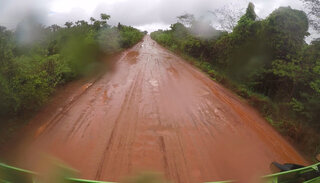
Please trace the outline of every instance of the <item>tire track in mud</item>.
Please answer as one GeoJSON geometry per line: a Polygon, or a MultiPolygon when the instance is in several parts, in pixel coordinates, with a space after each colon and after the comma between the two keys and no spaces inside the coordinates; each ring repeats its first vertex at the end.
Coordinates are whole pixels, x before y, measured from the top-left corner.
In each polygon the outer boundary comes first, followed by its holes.
{"type": "Polygon", "coordinates": [[[58,112],[51,117],[48,121],[43,124],[35,134],[36,139],[37,137],[41,138],[41,135],[46,132],[53,128],[64,116],[72,107],[73,104],[77,102],[77,100],[89,90],[96,82],[100,80],[103,75],[101,75],[94,79],[94,80],[87,83],[83,86],[82,87],[83,89],[79,91],[73,96],[69,100],[65,105],[60,108],[58,112]]]}
{"type": "Polygon", "coordinates": [[[105,160],[107,164],[110,154],[110,150],[115,144],[115,136],[117,135],[119,126],[121,125],[121,118],[123,118],[123,115],[128,112],[129,108],[133,106],[130,105],[135,98],[133,97],[134,95],[134,93],[139,85],[138,84],[140,81],[141,83],[141,71],[138,71],[138,72],[134,78],[132,83],[125,96],[124,101],[120,108],[122,109],[119,114],[117,118],[114,123],[116,123],[115,124],[110,137],[106,143],[106,147],[103,152],[98,168],[97,173],[95,177],[97,180],[101,179],[101,176],[103,171],[105,160]]]}
{"type": "MultiPolygon", "coordinates": [[[[269,173],[269,165],[271,161],[287,162],[299,164],[306,164],[305,160],[247,104],[233,94],[214,82],[205,75],[182,59],[155,43],[150,37],[146,36],[143,41],[125,52],[115,64],[114,71],[96,80],[81,93],[75,92],[74,98],[60,109],[56,114],[46,116],[39,120],[44,124],[35,140],[42,141],[45,147],[41,147],[41,142],[35,145],[56,156],[80,171],[82,178],[110,181],[120,181],[125,177],[141,171],[153,171],[162,172],[167,179],[177,183],[193,183],[232,179],[237,179],[241,182],[249,182],[258,175],[269,173]]],[[[32,154],[24,155],[24,159],[33,160],[32,154]]]]}

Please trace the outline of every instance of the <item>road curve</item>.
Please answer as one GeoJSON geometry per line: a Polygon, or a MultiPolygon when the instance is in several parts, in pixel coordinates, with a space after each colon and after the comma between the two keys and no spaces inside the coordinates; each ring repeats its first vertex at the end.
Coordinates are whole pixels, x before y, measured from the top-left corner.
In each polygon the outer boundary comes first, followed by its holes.
{"type": "MultiPolygon", "coordinates": [[[[112,181],[119,181],[124,177],[144,170],[162,172],[166,178],[178,183],[189,183],[229,179],[238,179],[244,182],[251,180],[258,175],[269,173],[269,164],[273,161],[306,164],[305,160],[277,133],[273,130],[257,112],[236,96],[213,81],[204,74],[183,60],[160,46],[147,35],[142,42],[124,52],[115,64],[114,71],[107,73],[95,82],[89,83],[85,86],[86,90],[75,98],[65,100],[73,101],[49,114],[43,114],[36,120],[44,125],[38,128],[34,134],[35,138],[29,148],[37,147],[48,152],[61,159],[80,171],[82,178],[112,181]]],[[[24,154],[24,160],[33,159],[24,154]]]]}

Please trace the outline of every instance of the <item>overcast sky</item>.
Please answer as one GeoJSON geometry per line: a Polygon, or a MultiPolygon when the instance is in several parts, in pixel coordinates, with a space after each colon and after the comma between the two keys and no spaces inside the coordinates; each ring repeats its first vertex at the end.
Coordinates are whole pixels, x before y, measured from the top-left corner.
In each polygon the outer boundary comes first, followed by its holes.
{"type": "MultiPolygon", "coordinates": [[[[21,21],[24,17],[32,15],[37,15],[38,21],[46,25],[57,24],[62,25],[67,21],[73,21],[82,19],[87,20],[92,16],[98,18],[100,13],[106,13],[111,15],[110,24],[115,25],[119,22],[139,28],[139,29],[151,31],[155,30],[168,28],[170,24],[176,22],[176,17],[186,12],[194,14],[197,16],[205,15],[210,10],[214,10],[223,6],[232,4],[233,8],[246,8],[249,1],[247,0],[0,0],[0,24],[9,28],[14,28],[19,21],[21,21]]],[[[264,18],[275,9],[280,6],[290,6],[297,9],[302,9],[303,6],[300,0],[250,0],[256,5],[256,12],[260,18],[264,18]]]]}

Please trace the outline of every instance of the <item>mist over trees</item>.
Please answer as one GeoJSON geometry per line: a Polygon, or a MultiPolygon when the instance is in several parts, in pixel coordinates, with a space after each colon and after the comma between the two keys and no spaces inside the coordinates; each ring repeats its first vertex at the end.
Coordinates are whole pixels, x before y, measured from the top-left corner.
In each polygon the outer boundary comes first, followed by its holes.
{"type": "Polygon", "coordinates": [[[230,4],[226,5],[221,8],[216,9],[212,11],[207,11],[210,13],[215,17],[216,21],[217,23],[218,21],[217,29],[225,30],[226,31],[231,32],[237,24],[237,23],[240,18],[244,13],[245,9],[240,8],[236,7],[240,5],[230,3],[232,4],[230,4]]]}
{"type": "MultiPolygon", "coordinates": [[[[310,18],[305,12],[287,7],[281,7],[275,10],[265,19],[258,19],[254,9],[254,4],[250,3],[235,26],[233,26],[233,18],[227,28],[233,28],[230,33],[212,28],[216,32],[207,38],[193,33],[192,28],[198,20],[193,20],[191,25],[178,23],[171,25],[171,29],[166,31],[161,30],[151,33],[151,37],[159,43],[174,51],[198,59],[193,63],[217,80],[230,88],[249,101],[252,105],[259,109],[269,122],[283,134],[291,139],[307,154],[312,156],[320,150],[320,138],[319,134],[320,128],[320,58],[320,42],[318,38],[307,45],[304,38],[309,35],[308,31],[310,18]]],[[[313,20],[311,20],[311,25],[318,29],[316,25],[319,20],[317,8],[319,1],[305,0],[308,6],[311,6],[313,20]]]]}

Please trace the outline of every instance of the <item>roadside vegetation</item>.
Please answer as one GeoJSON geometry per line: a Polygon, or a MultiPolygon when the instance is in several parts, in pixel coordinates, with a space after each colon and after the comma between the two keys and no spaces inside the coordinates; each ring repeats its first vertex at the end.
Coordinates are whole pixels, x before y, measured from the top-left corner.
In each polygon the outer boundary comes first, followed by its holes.
{"type": "MultiPolygon", "coordinates": [[[[254,4],[250,3],[246,10],[232,30],[228,32],[215,29],[209,23],[188,14],[178,17],[178,22],[172,25],[169,30],[161,30],[151,33],[151,37],[160,44],[181,55],[188,58],[195,65],[204,71],[214,79],[226,86],[244,98],[261,112],[269,122],[273,126],[299,148],[307,157],[311,157],[320,152],[320,80],[320,39],[315,39],[309,45],[305,41],[305,37],[309,35],[308,31],[309,25],[318,25],[315,16],[311,22],[305,12],[287,7],[281,7],[275,10],[265,19],[258,18],[254,10],[254,4]]],[[[310,6],[311,1],[307,1],[310,6]]]]}
{"type": "Polygon", "coordinates": [[[108,25],[107,22],[110,16],[102,13],[100,19],[91,18],[89,23],[83,20],[72,22],[66,22],[64,26],[52,25],[47,27],[38,24],[31,18],[27,18],[19,24],[15,30],[9,30],[4,27],[0,26],[0,116],[1,126],[6,125],[5,123],[13,123],[9,129],[2,128],[6,133],[12,131],[15,125],[12,121],[16,121],[17,116],[32,112],[36,110],[47,101],[50,96],[55,90],[56,87],[83,76],[89,73],[96,72],[105,57],[132,46],[141,40],[144,34],[138,30],[132,27],[119,24],[115,26],[108,25]]]}

